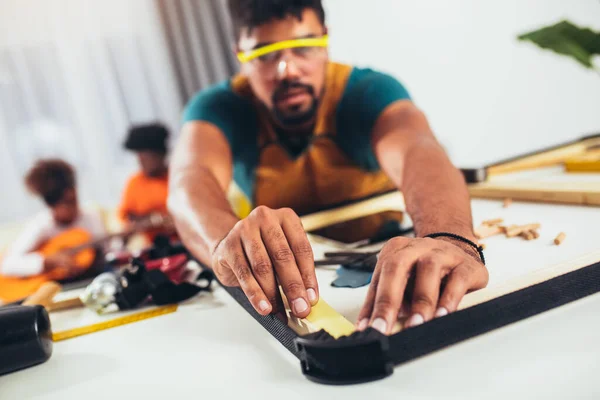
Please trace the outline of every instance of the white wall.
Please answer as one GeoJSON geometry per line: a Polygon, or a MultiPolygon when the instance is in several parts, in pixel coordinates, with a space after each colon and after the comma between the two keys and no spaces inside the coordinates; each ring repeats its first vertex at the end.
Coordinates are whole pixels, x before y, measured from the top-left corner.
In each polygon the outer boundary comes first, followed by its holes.
{"type": "Polygon", "coordinates": [[[498,0],[492,1],[470,0],[324,0],[331,39],[331,57],[335,60],[379,69],[394,75],[405,84],[417,103],[426,113],[435,131],[456,164],[460,166],[475,165],[596,132],[600,132],[600,74],[587,70],[569,59],[516,40],[518,34],[567,18],[575,23],[588,26],[600,31],[600,0],[498,0]]]}
{"type": "Polygon", "coordinates": [[[175,136],[178,130],[182,103],[178,96],[175,76],[169,57],[155,1],[143,0],[0,0],[0,176],[4,188],[0,194],[0,223],[21,220],[43,205],[26,193],[22,180],[24,173],[37,158],[59,156],[73,163],[78,171],[80,192],[83,203],[93,203],[108,207],[115,206],[121,195],[122,188],[129,175],[138,168],[134,156],[122,150],[122,141],[130,124],[159,120],[170,126],[175,136]]]}

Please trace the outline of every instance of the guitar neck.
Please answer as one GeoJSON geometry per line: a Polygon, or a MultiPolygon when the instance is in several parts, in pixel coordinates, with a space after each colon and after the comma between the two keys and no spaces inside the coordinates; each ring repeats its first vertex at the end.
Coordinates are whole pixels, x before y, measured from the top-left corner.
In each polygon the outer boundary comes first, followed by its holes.
{"type": "MultiPolygon", "coordinates": [[[[128,236],[131,233],[127,231],[109,234],[100,238],[93,240],[71,248],[67,250],[67,252],[73,254],[90,247],[98,247],[111,240],[120,237],[128,236]]],[[[135,232],[130,232],[133,233],[135,232]]]]}
{"type": "Polygon", "coordinates": [[[139,220],[133,223],[132,226],[120,232],[115,232],[79,245],[68,250],[69,253],[76,253],[87,248],[100,246],[113,239],[125,237],[129,235],[165,225],[169,223],[171,219],[167,216],[157,215],[150,215],[139,220]]]}

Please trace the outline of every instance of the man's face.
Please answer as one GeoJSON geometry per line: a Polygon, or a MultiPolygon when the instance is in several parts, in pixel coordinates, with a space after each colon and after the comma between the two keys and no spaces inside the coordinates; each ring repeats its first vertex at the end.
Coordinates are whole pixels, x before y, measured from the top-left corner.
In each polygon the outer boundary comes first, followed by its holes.
{"type": "MultiPolygon", "coordinates": [[[[278,123],[285,127],[292,128],[304,127],[314,122],[317,106],[323,90],[328,57],[326,49],[321,47],[307,48],[284,49],[242,64],[242,73],[246,75],[255,95],[272,113],[278,123]]],[[[314,10],[304,9],[301,21],[291,15],[281,20],[276,19],[252,29],[242,29],[238,45],[238,51],[246,51],[276,42],[307,37],[322,37],[326,32],[314,10]]]]}
{"type": "Polygon", "coordinates": [[[74,222],[77,218],[79,214],[79,210],[76,191],[73,187],[72,189],[67,189],[58,203],[54,204],[51,208],[53,217],[55,221],[58,225],[68,225],[74,222]]]}
{"type": "Polygon", "coordinates": [[[149,177],[157,177],[163,175],[166,171],[165,154],[159,152],[147,150],[137,151],[138,160],[143,173],[149,177]]]}

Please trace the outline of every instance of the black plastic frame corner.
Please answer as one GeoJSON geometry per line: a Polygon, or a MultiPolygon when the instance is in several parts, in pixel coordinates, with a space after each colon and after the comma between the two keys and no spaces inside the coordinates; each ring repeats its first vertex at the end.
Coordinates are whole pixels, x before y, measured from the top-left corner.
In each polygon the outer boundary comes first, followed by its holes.
{"type": "Polygon", "coordinates": [[[302,372],[309,380],[319,383],[333,385],[344,385],[364,383],[382,379],[392,374],[394,364],[389,358],[389,342],[388,337],[369,327],[365,332],[357,332],[349,336],[335,339],[323,330],[309,335],[298,337],[295,341],[301,364],[302,372]]]}

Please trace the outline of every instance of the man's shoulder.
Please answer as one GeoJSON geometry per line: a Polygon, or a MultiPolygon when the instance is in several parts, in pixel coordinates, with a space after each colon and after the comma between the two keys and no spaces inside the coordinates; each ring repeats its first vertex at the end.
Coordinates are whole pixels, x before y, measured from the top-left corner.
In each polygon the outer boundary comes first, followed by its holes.
{"type": "Polygon", "coordinates": [[[344,90],[337,107],[337,119],[353,124],[356,123],[357,118],[366,123],[362,128],[363,131],[369,132],[378,116],[388,106],[396,101],[405,100],[412,101],[411,96],[406,88],[399,79],[390,74],[370,68],[353,66],[349,75],[344,90]]]}
{"type": "Polygon", "coordinates": [[[371,147],[371,134],[377,120],[384,110],[393,103],[404,100],[411,100],[409,93],[402,83],[392,75],[370,68],[363,68],[354,66],[350,73],[343,94],[337,107],[336,115],[338,143],[343,150],[359,165],[367,170],[378,170],[379,166],[371,147]]]}
{"type": "Polygon", "coordinates": [[[191,98],[187,105],[189,106],[200,101],[204,99],[219,99],[227,97],[234,93],[233,92],[230,79],[228,79],[210,85],[202,89],[197,91],[191,98]]]}
{"type": "Polygon", "coordinates": [[[353,66],[347,82],[345,91],[344,98],[349,97],[377,95],[383,94],[387,96],[410,99],[410,95],[401,81],[391,74],[369,67],[365,67],[353,66]]]}
{"type": "Polygon", "coordinates": [[[252,108],[252,103],[244,96],[239,93],[234,87],[233,82],[236,78],[234,78],[219,82],[203,89],[199,91],[189,100],[184,109],[182,120],[186,122],[197,120],[210,120],[216,114],[236,112],[244,110],[248,110],[252,108]]]}
{"type": "Polygon", "coordinates": [[[198,121],[208,122],[218,127],[226,137],[235,153],[241,145],[244,149],[255,136],[258,124],[257,112],[252,100],[252,95],[246,80],[242,76],[238,75],[231,79],[211,86],[202,90],[191,99],[186,106],[183,115],[183,123],[198,121]]]}

